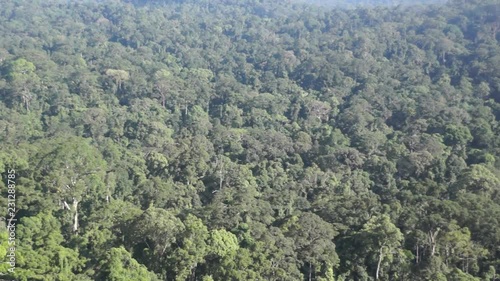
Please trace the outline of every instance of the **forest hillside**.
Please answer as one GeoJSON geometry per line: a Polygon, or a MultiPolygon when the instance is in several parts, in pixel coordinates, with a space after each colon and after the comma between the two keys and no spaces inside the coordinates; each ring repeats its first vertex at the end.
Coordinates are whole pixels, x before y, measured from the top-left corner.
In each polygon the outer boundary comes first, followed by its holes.
{"type": "Polygon", "coordinates": [[[384,1],[357,1],[369,5],[350,9],[301,4],[294,1],[248,0],[122,1],[0,0],[0,155],[1,189],[0,273],[5,280],[89,281],[94,280],[129,281],[227,281],[231,280],[316,281],[432,280],[437,281],[499,281],[500,275],[500,3],[496,0],[458,0],[439,5],[373,5],[384,1]]]}

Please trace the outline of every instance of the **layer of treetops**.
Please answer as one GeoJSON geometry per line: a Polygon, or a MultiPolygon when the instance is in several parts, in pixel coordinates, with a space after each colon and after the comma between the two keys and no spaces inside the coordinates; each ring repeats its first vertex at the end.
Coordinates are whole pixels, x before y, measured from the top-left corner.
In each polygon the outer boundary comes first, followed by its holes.
{"type": "Polygon", "coordinates": [[[449,2],[360,0],[329,7],[297,1],[247,0],[154,1],[92,0],[0,0],[0,218],[0,272],[2,280],[79,281],[103,280],[118,281],[422,281],[499,281],[500,277],[500,6],[499,0],[453,0],[449,2]],[[15,229],[5,227],[10,221],[8,184],[15,185],[15,229]],[[15,252],[15,269],[8,263],[15,252]],[[15,250],[9,239],[15,233],[15,250]]]}

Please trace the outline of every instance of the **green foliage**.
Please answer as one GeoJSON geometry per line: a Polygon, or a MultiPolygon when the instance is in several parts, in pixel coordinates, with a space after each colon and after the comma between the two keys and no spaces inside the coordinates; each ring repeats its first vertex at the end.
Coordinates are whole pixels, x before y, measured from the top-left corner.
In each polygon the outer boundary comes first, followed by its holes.
{"type": "MultiPolygon", "coordinates": [[[[497,0],[451,1],[437,5],[414,5],[413,1],[347,1],[341,7],[363,4],[357,9],[329,8],[286,1],[187,0],[171,1],[0,1],[0,156],[1,190],[8,196],[8,170],[15,170],[17,234],[19,241],[15,280],[310,280],[493,280],[499,270],[500,218],[500,83],[499,10],[497,0]]],[[[7,250],[5,233],[0,233],[0,257],[7,250]]],[[[2,196],[0,206],[9,206],[9,197],[2,196]]]]}
{"type": "Polygon", "coordinates": [[[233,234],[223,229],[215,229],[210,234],[210,241],[209,243],[211,247],[211,252],[216,255],[222,258],[234,256],[239,247],[237,237],[233,234]]]}
{"type": "MultiPolygon", "coordinates": [[[[9,263],[10,261],[10,257],[7,257],[7,253],[9,253],[11,249],[16,247],[14,246],[12,242],[9,245],[9,233],[7,230],[3,230],[0,234],[0,257],[3,257],[1,262],[2,262],[0,266],[0,272],[4,274],[5,275],[12,275],[8,273],[11,266],[9,263]]],[[[5,223],[2,222],[2,227],[5,227],[5,223]]]]}
{"type": "Polygon", "coordinates": [[[8,79],[14,82],[15,81],[27,82],[29,79],[34,77],[36,68],[34,64],[30,62],[23,58],[20,58],[10,63],[7,68],[7,75],[6,75],[8,79]]]}
{"type": "Polygon", "coordinates": [[[132,280],[145,281],[150,281],[159,280],[153,273],[149,272],[145,266],[140,264],[134,259],[132,257],[130,253],[126,251],[123,247],[118,248],[112,248],[104,261],[104,263],[102,266],[103,277],[105,280],[120,281],[132,280]]]}
{"type": "Polygon", "coordinates": [[[57,219],[49,213],[41,213],[36,216],[23,218],[17,228],[16,241],[24,241],[16,247],[16,262],[19,268],[16,268],[14,276],[18,280],[73,280],[75,273],[80,272],[85,264],[85,259],[80,258],[77,250],[64,246],[62,242],[66,241],[61,233],[61,225],[57,219]]]}
{"type": "Polygon", "coordinates": [[[192,215],[188,215],[184,221],[185,231],[180,234],[181,239],[180,246],[173,251],[170,258],[175,265],[174,271],[176,275],[175,279],[180,281],[192,278],[198,266],[203,264],[205,261],[205,257],[209,254],[211,249],[210,246],[216,248],[218,247],[217,242],[211,240],[213,244],[209,245],[209,238],[213,237],[200,219],[192,215]]]}

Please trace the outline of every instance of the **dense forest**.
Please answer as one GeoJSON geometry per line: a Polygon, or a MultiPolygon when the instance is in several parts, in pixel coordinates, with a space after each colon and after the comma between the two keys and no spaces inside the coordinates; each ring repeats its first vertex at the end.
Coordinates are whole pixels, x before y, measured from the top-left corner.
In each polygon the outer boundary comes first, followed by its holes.
{"type": "Polygon", "coordinates": [[[442,4],[446,3],[446,0],[409,0],[288,0],[297,3],[305,3],[314,5],[318,5],[324,7],[349,8],[367,7],[386,6],[412,5],[419,4],[442,4]]]}
{"type": "MultiPolygon", "coordinates": [[[[361,6],[354,9],[328,8],[291,1],[251,0],[122,1],[0,0],[0,155],[1,189],[0,280],[95,281],[211,281],[242,280],[323,281],[416,280],[449,281],[500,280],[500,3],[496,0],[454,0],[445,4],[361,6]]],[[[395,1],[359,1],[355,3],[387,3],[395,1]]]]}

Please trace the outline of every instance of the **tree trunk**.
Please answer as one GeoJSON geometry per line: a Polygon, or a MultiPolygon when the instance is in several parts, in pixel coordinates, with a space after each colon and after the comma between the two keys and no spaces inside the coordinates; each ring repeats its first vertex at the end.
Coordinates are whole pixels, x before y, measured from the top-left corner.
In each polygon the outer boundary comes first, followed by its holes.
{"type": "Polygon", "coordinates": [[[469,259],[470,258],[466,257],[466,260],[465,273],[467,273],[468,275],[469,271],[468,273],[469,265],[469,259]]]}
{"type": "Polygon", "coordinates": [[[65,200],[63,203],[63,209],[67,208],[66,209],[68,210],[72,210],[71,209],[65,200]]]}
{"type": "Polygon", "coordinates": [[[312,266],[310,261],[309,263],[309,281],[313,280],[312,279],[312,266]]]}
{"type": "Polygon", "coordinates": [[[431,245],[431,256],[433,256],[435,255],[436,247],[437,241],[436,243],[436,238],[440,230],[439,227],[433,234],[432,230],[429,230],[428,235],[429,244],[431,245]]]}
{"type": "Polygon", "coordinates": [[[192,266],[191,271],[191,275],[190,279],[191,281],[195,281],[196,279],[196,269],[198,264],[197,262],[192,266]]]}
{"type": "Polygon", "coordinates": [[[379,251],[379,257],[377,266],[376,275],[376,280],[380,279],[379,278],[379,276],[381,264],[383,257],[383,247],[385,246],[382,246],[379,251]]]}
{"type": "Polygon", "coordinates": [[[446,246],[445,251],[445,262],[446,266],[449,266],[449,250],[448,246],[446,246]]]}
{"type": "Polygon", "coordinates": [[[21,96],[23,102],[27,111],[29,111],[30,103],[31,100],[30,93],[26,85],[23,88],[21,96]]]}
{"type": "Polygon", "coordinates": [[[419,245],[417,242],[416,249],[416,264],[420,263],[419,262],[419,245]]]}
{"type": "Polygon", "coordinates": [[[219,172],[219,190],[222,190],[224,178],[224,167],[223,158],[221,158],[221,166],[219,172]]]}
{"type": "Polygon", "coordinates": [[[492,39],[495,40],[496,40],[496,32],[497,34],[499,27],[500,29],[500,24],[499,22],[495,22],[495,23],[492,28],[492,39]]]}
{"type": "Polygon", "coordinates": [[[74,197],[73,199],[73,203],[74,213],[74,218],[73,231],[76,232],[78,231],[79,224],[78,223],[78,203],[79,203],[74,197]]]}

